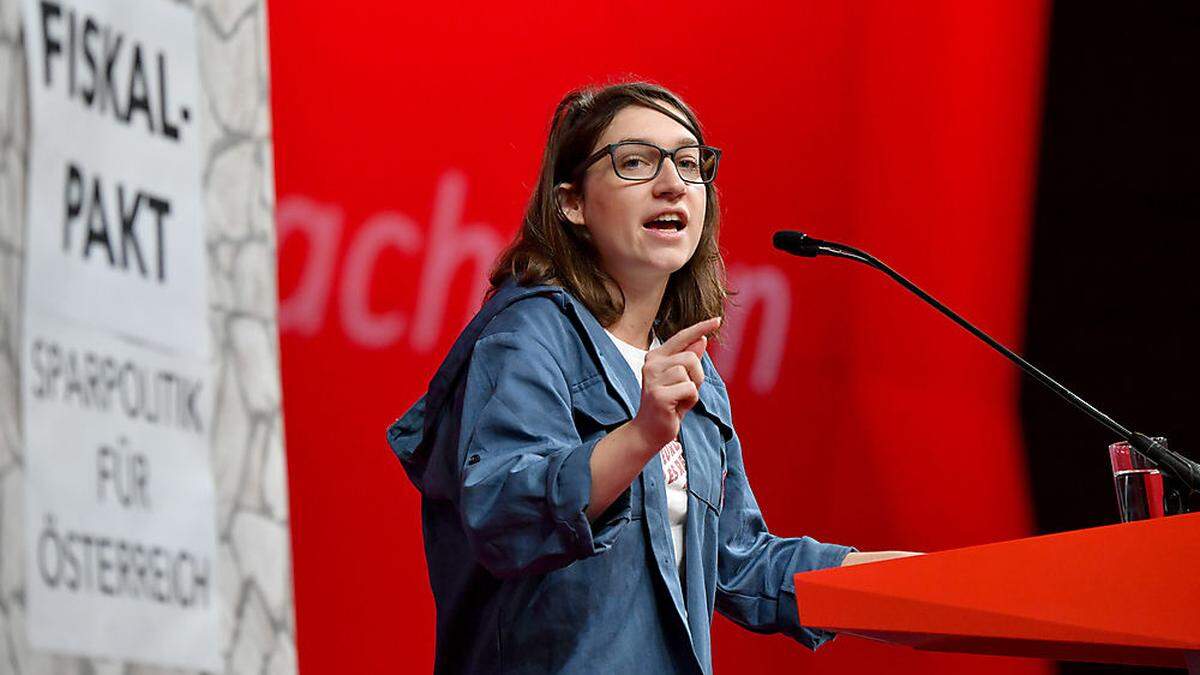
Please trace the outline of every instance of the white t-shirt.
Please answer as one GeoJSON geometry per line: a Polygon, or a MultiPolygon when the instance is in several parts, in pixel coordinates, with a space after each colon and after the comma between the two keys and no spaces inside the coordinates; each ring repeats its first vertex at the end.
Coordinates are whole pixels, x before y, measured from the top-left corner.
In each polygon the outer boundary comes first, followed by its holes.
{"type": "MultiPolygon", "coordinates": [[[[660,450],[660,459],[663,467],[666,490],[668,516],[674,548],[675,558],[678,568],[682,569],[684,548],[684,530],[688,506],[687,481],[687,470],[682,447],[678,440],[672,440],[660,450]]],[[[643,350],[627,343],[606,330],[609,336],[632,370],[639,384],[642,385],[642,369],[649,350],[643,350]]],[[[656,337],[650,346],[652,350],[662,343],[656,337]]]]}

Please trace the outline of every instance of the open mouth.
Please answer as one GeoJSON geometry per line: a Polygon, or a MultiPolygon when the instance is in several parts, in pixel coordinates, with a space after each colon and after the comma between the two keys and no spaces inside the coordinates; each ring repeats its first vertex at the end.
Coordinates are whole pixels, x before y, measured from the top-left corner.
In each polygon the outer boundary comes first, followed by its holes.
{"type": "Polygon", "coordinates": [[[663,214],[648,222],[644,223],[643,227],[648,229],[670,231],[682,231],[685,227],[685,223],[679,215],[675,214],[663,214]]]}

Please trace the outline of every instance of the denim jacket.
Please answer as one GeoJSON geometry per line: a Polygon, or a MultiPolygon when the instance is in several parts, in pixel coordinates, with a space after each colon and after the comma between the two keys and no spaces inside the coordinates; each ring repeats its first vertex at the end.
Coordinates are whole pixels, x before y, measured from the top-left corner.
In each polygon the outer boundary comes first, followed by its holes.
{"type": "Polygon", "coordinates": [[[770,534],[748,484],[725,386],[707,355],[703,359],[704,380],[698,402],[682,421],[680,436],[688,472],[688,504],[682,572],[677,571],[667,513],[663,470],[657,454],[617,500],[592,523],[586,515],[590,490],[590,456],[598,440],[637,414],[641,389],[626,362],[588,309],[560,287],[521,287],[509,281],[483,307],[455,343],[421,399],[388,429],[388,442],[422,496],[424,544],[437,612],[436,673],[711,672],[710,632],[714,609],[752,632],[781,632],[814,649],[833,634],[800,626],[792,574],[839,565],[851,548],[770,534]]]}

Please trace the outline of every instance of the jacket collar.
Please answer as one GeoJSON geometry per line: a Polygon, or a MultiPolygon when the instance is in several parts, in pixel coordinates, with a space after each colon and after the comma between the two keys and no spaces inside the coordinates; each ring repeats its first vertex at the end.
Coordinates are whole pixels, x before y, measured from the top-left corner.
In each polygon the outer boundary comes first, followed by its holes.
{"type": "MultiPolygon", "coordinates": [[[[514,303],[532,296],[540,295],[552,298],[576,326],[578,334],[611,388],[615,392],[631,418],[638,412],[641,398],[641,388],[615,345],[593,314],[584,304],[561,287],[548,285],[523,286],[510,279],[502,284],[462,332],[430,382],[425,403],[427,410],[438,410],[452,392],[459,376],[469,363],[476,342],[490,321],[499,313],[514,303]]],[[[707,354],[704,358],[704,371],[710,379],[700,389],[700,398],[696,408],[721,422],[731,431],[731,424],[728,406],[723,395],[723,386],[712,381],[718,377],[707,354]]],[[[425,420],[427,425],[432,423],[436,415],[428,415],[425,420]]]]}
{"type": "Polygon", "coordinates": [[[641,395],[641,387],[624,358],[603,327],[583,303],[564,291],[567,311],[577,326],[582,329],[581,338],[589,351],[598,362],[598,366],[610,387],[617,395],[630,418],[636,415],[640,405],[641,395]]]}
{"type": "Polygon", "coordinates": [[[427,409],[438,410],[453,390],[457,379],[469,363],[474,350],[475,344],[486,327],[496,315],[517,301],[536,295],[545,295],[555,298],[561,305],[570,297],[562,288],[554,286],[521,286],[516,284],[515,279],[504,282],[463,330],[451,348],[447,356],[431,379],[426,400],[427,409]]]}

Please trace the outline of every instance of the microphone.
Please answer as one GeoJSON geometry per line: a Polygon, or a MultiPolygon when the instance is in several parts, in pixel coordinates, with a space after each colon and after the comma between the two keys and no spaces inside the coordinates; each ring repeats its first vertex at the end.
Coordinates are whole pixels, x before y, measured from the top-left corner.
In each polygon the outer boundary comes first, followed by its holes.
{"type": "Polygon", "coordinates": [[[776,249],[802,257],[814,257],[819,255],[818,245],[826,243],[819,240],[813,239],[804,233],[784,230],[775,232],[773,236],[773,244],[776,249]]]}
{"type": "Polygon", "coordinates": [[[1084,412],[1126,441],[1135,449],[1171,473],[1190,491],[1200,491],[1200,464],[1166,447],[1149,436],[1129,430],[972,324],[870,254],[843,244],[815,239],[797,231],[779,231],[773,234],[774,248],[801,257],[813,257],[824,255],[848,259],[868,265],[884,273],[969,332],[1003,355],[1040,383],[1084,412]]]}

